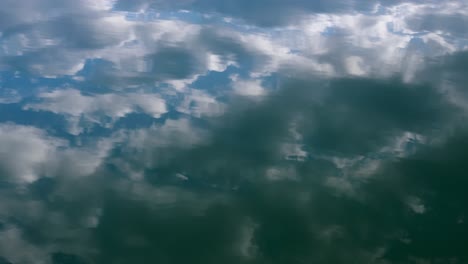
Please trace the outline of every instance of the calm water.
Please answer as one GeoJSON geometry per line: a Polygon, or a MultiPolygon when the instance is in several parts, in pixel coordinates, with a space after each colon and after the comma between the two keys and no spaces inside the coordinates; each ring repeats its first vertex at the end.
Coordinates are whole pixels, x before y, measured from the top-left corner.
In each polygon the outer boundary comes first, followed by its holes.
{"type": "Polygon", "coordinates": [[[192,264],[277,264],[468,264],[468,1],[453,1],[255,0],[1,0],[0,5],[0,264],[192,264]]]}

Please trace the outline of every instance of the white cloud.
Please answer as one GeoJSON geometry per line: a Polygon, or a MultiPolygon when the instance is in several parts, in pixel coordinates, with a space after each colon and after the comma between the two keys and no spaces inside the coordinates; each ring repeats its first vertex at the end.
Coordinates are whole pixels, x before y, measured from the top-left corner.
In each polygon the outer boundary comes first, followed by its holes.
{"type": "Polygon", "coordinates": [[[239,243],[238,248],[240,255],[241,256],[247,258],[251,258],[255,257],[258,253],[258,247],[255,243],[255,233],[258,228],[258,224],[255,223],[250,219],[246,221],[246,223],[241,227],[240,234],[240,239],[239,243]]]}
{"type": "Polygon", "coordinates": [[[45,176],[46,168],[48,162],[56,157],[56,148],[66,146],[66,142],[56,138],[49,137],[45,132],[37,128],[10,124],[0,124],[0,154],[0,170],[2,171],[3,177],[7,177],[7,180],[15,182],[24,182],[29,183],[35,181],[38,177],[45,176]]]}
{"type": "Polygon", "coordinates": [[[186,150],[204,142],[209,138],[205,131],[192,125],[189,119],[183,119],[171,120],[173,119],[166,120],[164,124],[154,125],[149,128],[145,128],[127,131],[123,131],[125,144],[121,144],[122,157],[113,157],[112,163],[126,173],[131,179],[140,180],[144,175],[143,171],[147,168],[153,168],[159,166],[165,162],[172,159],[178,153],[177,150],[186,150]]]}
{"type": "MultiPolygon", "coordinates": [[[[204,74],[209,70],[224,71],[228,65],[244,66],[245,59],[234,56],[227,58],[216,51],[219,47],[204,38],[204,31],[220,32],[233,42],[225,47],[241,46],[253,62],[249,71],[252,77],[260,77],[286,69],[312,71],[316,74],[391,75],[396,72],[408,71],[407,80],[411,80],[418,60],[414,61],[413,53],[429,56],[434,56],[459,50],[467,45],[466,35],[460,34],[462,29],[447,27],[450,22],[445,17],[466,16],[466,2],[417,3],[396,3],[390,6],[382,5],[373,12],[362,13],[358,8],[355,12],[328,12],[314,13],[314,5],[307,5],[311,12],[302,14],[299,18],[274,28],[263,29],[245,24],[235,27],[196,24],[183,21],[176,17],[164,19],[157,17],[148,21],[129,21],[126,17],[129,13],[110,9],[115,2],[110,0],[73,2],[65,0],[58,5],[50,0],[38,6],[33,0],[9,1],[4,12],[10,18],[4,25],[4,31],[0,43],[3,50],[0,55],[8,58],[3,64],[30,70],[44,76],[55,76],[63,74],[74,74],[82,69],[87,59],[104,59],[112,62],[114,66],[112,78],[134,78],[143,76],[157,80],[158,76],[148,75],[151,68],[148,64],[148,57],[169,47],[187,50],[196,61],[197,68],[181,79],[190,79],[198,74],[204,74]],[[413,39],[421,39],[423,47],[414,48],[413,39]],[[436,14],[438,23],[426,24],[436,14]],[[71,9],[75,19],[70,21],[71,9]],[[13,27],[19,25],[29,25],[26,27],[13,27]]],[[[166,76],[168,80],[174,81],[182,78],[166,76]]]]}
{"type": "Polygon", "coordinates": [[[108,156],[111,150],[114,148],[115,144],[120,142],[125,139],[122,134],[116,131],[113,136],[95,140],[86,145],[72,148],[72,147],[65,148],[60,150],[57,158],[48,162],[49,163],[48,167],[51,175],[67,175],[67,177],[74,177],[91,176],[108,156]]]}
{"type": "Polygon", "coordinates": [[[290,122],[288,132],[288,141],[280,144],[280,152],[286,160],[302,161],[306,160],[309,154],[308,152],[304,150],[303,135],[298,131],[298,127],[303,117],[295,117],[290,122]]]}
{"type": "Polygon", "coordinates": [[[388,145],[383,147],[380,151],[381,153],[385,153],[400,157],[404,157],[413,154],[414,150],[411,148],[411,144],[423,144],[428,142],[426,137],[422,135],[416,133],[408,132],[403,132],[395,138],[388,145]]]}
{"type": "Polygon", "coordinates": [[[203,131],[192,126],[191,122],[187,119],[182,119],[172,120],[170,119],[165,121],[165,123],[161,125],[154,125],[147,129],[142,129],[131,131],[129,131],[128,147],[138,150],[148,150],[148,146],[157,147],[161,147],[174,146],[186,148],[191,148],[194,144],[198,144],[207,138],[203,131]]]}
{"type": "Polygon", "coordinates": [[[98,94],[93,96],[89,95],[83,95],[79,90],[73,89],[66,89],[62,90],[57,90],[50,92],[41,93],[39,96],[41,102],[28,104],[23,108],[39,111],[47,111],[68,116],[70,124],[70,133],[75,134],[81,133],[83,128],[79,126],[80,119],[84,117],[88,122],[97,123],[104,126],[109,126],[118,119],[130,113],[140,111],[148,114],[155,118],[159,118],[163,114],[167,112],[166,102],[155,94],[132,93],[122,94],[98,94]],[[107,117],[111,117],[111,121],[106,121],[107,117]]]}
{"type": "Polygon", "coordinates": [[[183,181],[186,181],[190,179],[186,176],[180,173],[178,173],[174,176],[177,178],[183,181]]]}
{"type": "Polygon", "coordinates": [[[195,117],[218,116],[224,113],[226,106],[220,102],[214,97],[201,90],[193,89],[184,89],[181,95],[183,99],[177,103],[176,110],[182,113],[188,114],[195,117]]]}
{"type": "Polygon", "coordinates": [[[249,96],[253,97],[265,95],[266,91],[262,86],[262,81],[258,79],[248,80],[243,80],[238,78],[238,76],[233,76],[231,77],[232,83],[232,85],[234,93],[240,95],[245,96],[249,96]]]}
{"type": "MultiPolygon", "coordinates": [[[[415,28],[410,24],[412,20],[420,16],[434,13],[433,4],[423,4],[404,3],[390,7],[382,7],[378,13],[339,13],[317,14],[311,13],[295,24],[264,31],[260,34],[254,32],[243,32],[242,37],[238,37],[246,49],[257,55],[257,59],[261,62],[253,69],[252,76],[264,76],[270,73],[287,69],[292,69],[300,73],[303,69],[307,69],[309,73],[320,75],[324,73],[334,76],[351,75],[388,77],[398,73],[405,75],[407,81],[412,80],[415,72],[424,66],[420,58],[436,56],[454,52],[463,49],[468,39],[459,36],[455,39],[450,31],[434,31],[415,28]]],[[[442,13],[453,14],[457,13],[453,3],[440,3],[434,6],[442,13]]]]}
{"type": "Polygon", "coordinates": [[[282,168],[284,167],[270,167],[266,169],[265,174],[266,179],[272,181],[291,180],[296,181],[298,180],[298,176],[296,171],[294,167],[282,168]]]}
{"type": "Polygon", "coordinates": [[[44,76],[54,77],[60,75],[73,75],[83,68],[86,59],[100,57],[101,49],[118,45],[127,39],[130,33],[130,23],[124,19],[124,15],[109,11],[113,1],[71,1],[67,0],[58,2],[54,1],[43,1],[40,5],[34,1],[26,0],[20,0],[2,4],[2,17],[7,21],[0,30],[3,34],[0,40],[0,56],[5,57],[1,65],[29,71],[44,76]]]}
{"type": "Polygon", "coordinates": [[[412,197],[407,198],[407,202],[406,200],[408,206],[414,213],[418,214],[422,214],[426,212],[426,208],[421,199],[417,197],[412,196],[412,197]]]}
{"type": "Polygon", "coordinates": [[[281,153],[284,157],[284,158],[288,160],[303,161],[307,159],[308,153],[303,149],[304,145],[295,143],[285,143],[281,144],[281,153]]]}
{"type": "Polygon", "coordinates": [[[46,250],[23,239],[21,230],[15,227],[7,227],[0,231],[0,255],[6,258],[13,263],[30,263],[45,264],[49,263],[50,256],[46,250]]]}
{"type": "Polygon", "coordinates": [[[231,58],[225,61],[221,56],[214,54],[207,53],[208,59],[207,58],[208,65],[207,69],[211,71],[224,72],[227,68],[228,67],[232,65],[236,66],[240,66],[231,58]]]}
{"type": "Polygon", "coordinates": [[[355,195],[356,187],[350,180],[350,179],[342,177],[327,177],[324,183],[325,185],[326,186],[331,188],[334,189],[340,193],[345,194],[350,196],[354,196],[355,195]]]}
{"type": "Polygon", "coordinates": [[[347,70],[348,73],[352,75],[358,75],[358,76],[366,74],[367,70],[366,72],[364,62],[361,57],[355,56],[351,56],[345,59],[345,63],[347,70]]]}
{"type": "Polygon", "coordinates": [[[6,181],[20,184],[27,183],[31,183],[42,177],[52,177],[64,175],[68,177],[75,177],[92,175],[113,148],[115,143],[119,142],[123,139],[120,133],[116,133],[111,137],[92,141],[92,142],[83,146],[75,147],[70,147],[67,141],[54,137],[48,136],[46,131],[33,127],[10,124],[0,124],[0,144],[2,147],[0,150],[0,170],[6,181]]]}

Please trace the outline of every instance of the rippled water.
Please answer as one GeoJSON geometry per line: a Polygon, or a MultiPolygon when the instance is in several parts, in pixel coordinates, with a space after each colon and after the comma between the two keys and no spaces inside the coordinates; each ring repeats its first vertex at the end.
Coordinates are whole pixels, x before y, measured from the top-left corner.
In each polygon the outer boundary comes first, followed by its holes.
{"type": "Polygon", "coordinates": [[[163,0],[1,0],[0,5],[0,264],[64,264],[233,263],[404,264],[468,263],[468,173],[468,125],[468,1],[412,1],[198,0],[169,1],[163,0]]]}

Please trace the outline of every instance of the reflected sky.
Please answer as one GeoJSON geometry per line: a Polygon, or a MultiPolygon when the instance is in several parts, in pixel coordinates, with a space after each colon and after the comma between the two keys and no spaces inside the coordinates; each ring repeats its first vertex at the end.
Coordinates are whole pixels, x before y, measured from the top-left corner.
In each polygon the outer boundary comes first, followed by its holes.
{"type": "Polygon", "coordinates": [[[405,264],[468,263],[468,191],[468,125],[468,1],[397,1],[213,0],[2,0],[0,4],[0,264],[93,264],[184,263],[271,264],[336,263],[405,264]]]}

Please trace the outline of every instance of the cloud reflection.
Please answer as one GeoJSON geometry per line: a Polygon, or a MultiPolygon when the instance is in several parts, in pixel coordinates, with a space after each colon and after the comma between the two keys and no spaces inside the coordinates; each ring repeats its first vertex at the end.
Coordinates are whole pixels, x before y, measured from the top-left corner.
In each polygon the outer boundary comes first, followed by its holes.
{"type": "Polygon", "coordinates": [[[465,1],[382,1],[363,3],[356,1],[177,1],[54,1],[5,1],[0,7],[0,263],[237,263],[467,263],[466,191],[467,105],[466,79],[467,45],[465,1]]]}

